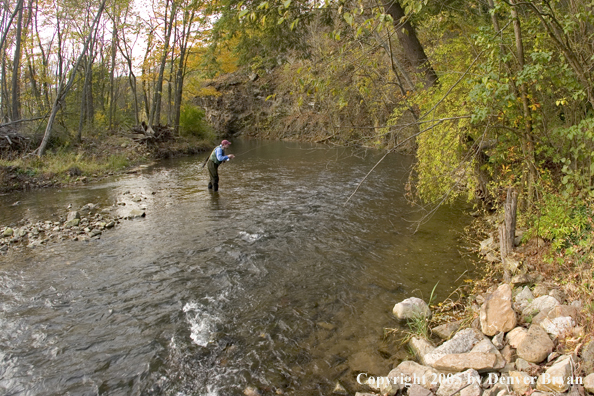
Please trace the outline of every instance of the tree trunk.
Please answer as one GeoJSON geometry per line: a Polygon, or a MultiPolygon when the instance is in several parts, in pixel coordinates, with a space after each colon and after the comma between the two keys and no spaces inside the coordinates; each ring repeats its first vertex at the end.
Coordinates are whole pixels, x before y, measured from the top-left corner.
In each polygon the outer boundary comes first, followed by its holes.
{"type": "Polygon", "coordinates": [[[168,91],[167,102],[167,124],[170,125],[173,123],[173,86],[171,85],[175,84],[175,79],[174,58],[173,53],[170,61],[171,65],[170,67],[167,87],[168,91]]]}
{"type": "MultiPolygon", "coordinates": [[[[87,94],[88,84],[88,72],[84,71],[84,79],[82,87],[82,91],[80,108],[79,121],[78,131],[77,133],[76,140],[79,144],[82,140],[82,130],[85,123],[87,94]]],[[[72,71],[75,72],[77,71],[72,71]]]]}
{"type": "Polygon", "coordinates": [[[164,46],[160,64],[158,77],[155,88],[153,104],[149,118],[149,126],[153,127],[154,123],[160,124],[161,105],[163,81],[167,58],[168,57],[171,33],[176,12],[176,5],[175,1],[171,1],[171,7],[169,21],[167,21],[167,16],[165,16],[165,31],[164,46]]]}
{"type": "MultiPolygon", "coordinates": [[[[537,176],[537,171],[534,162],[534,148],[532,136],[532,117],[526,84],[522,83],[519,87],[523,110],[524,124],[524,132],[522,142],[522,146],[523,154],[525,158],[525,162],[527,177],[525,181],[525,186],[528,199],[532,199],[534,186],[537,176]]],[[[520,21],[516,7],[515,0],[510,0],[512,17],[515,37],[516,49],[516,56],[518,61],[520,73],[525,68],[525,61],[522,36],[520,21]]]]}
{"type": "Polygon", "coordinates": [[[389,5],[384,6],[387,13],[392,16],[395,25],[395,29],[400,43],[403,47],[406,59],[424,81],[425,87],[430,87],[438,83],[438,78],[429,61],[412,25],[407,18],[403,9],[397,0],[393,0],[389,5]]]}
{"type": "Polygon", "coordinates": [[[0,79],[0,116],[3,123],[8,122],[9,120],[10,109],[8,107],[8,90],[6,84],[6,59],[3,52],[0,79]]]}
{"type": "Polygon", "coordinates": [[[17,27],[15,41],[15,48],[13,62],[12,82],[11,86],[12,92],[11,105],[12,103],[11,113],[11,117],[13,121],[21,119],[20,108],[20,63],[22,55],[22,47],[21,49],[22,35],[23,15],[24,7],[23,0],[20,0],[17,6],[18,8],[18,14],[17,27]]]}
{"type": "Polygon", "coordinates": [[[117,22],[118,18],[114,12],[114,16],[112,32],[111,55],[110,85],[109,112],[109,129],[112,129],[115,116],[116,109],[115,98],[115,78],[116,56],[117,52],[116,52],[118,36],[118,26],[117,22]]]}
{"type": "Polygon", "coordinates": [[[517,211],[517,203],[518,193],[512,188],[508,188],[507,193],[507,197],[505,205],[505,216],[504,223],[499,226],[500,250],[501,258],[504,270],[504,278],[507,283],[510,279],[509,268],[506,262],[508,256],[512,253],[514,246],[517,211]]]}
{"type": "MultiPolygon", "coordinates": [[[[137,80],[133,70],[133,68],[131,56],[128,52],[123,50],[120,46],[118,40],[118,47],[122,55],[125,59],[127,63],[128,67],[128,79],[134,103],[134,107],[135,125],[140,125],[139,112],[138,96],[137,87],[137,80]]],[[[124,41],[124,45],[126,45],[124,36],[121,41],[124,41]]]]}
{"type": "Polygon", "coordinates": [[[48,69],[49,61],[40,39],[38,24],[37,14],[33,12],[33,16],[35,19],[35,33],[36,35],[38,48],[41,55],[42,65],[41,76],[40,80],[42,81],[41,86],[43,101],[39,105],[39,113],[46,113],[50,106],[49,90],[50,91],[47,75],[49,74],[48,69]]]}

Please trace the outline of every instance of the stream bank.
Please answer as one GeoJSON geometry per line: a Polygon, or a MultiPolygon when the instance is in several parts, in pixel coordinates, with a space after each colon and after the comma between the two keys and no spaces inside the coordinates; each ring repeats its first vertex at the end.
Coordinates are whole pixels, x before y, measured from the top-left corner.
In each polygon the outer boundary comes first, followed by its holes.
{"type": "MultiPolygon", "coordinates": [[[[484,276],[475,282],[471,292],[455,304],[445,307],[440,304],[430,307],[424,300],[412,297],[394,305],[393,315],[411,328],[408,344],[414,358],[401,363],[388,373],[361,373],[357,380],[367,388],[357,392],[356,396],[407,394],[411,396],[520,396],[524,395],[547,396],[566,393],[574,396],[594,394],[594,342],[592,338],[592,317],[588,312],[591,302],[587,290],[577,287],[581,279],[576,270],[569,274],[551,257],[555,255],[550,243],[540,238],[522,238],[523,231],[519,230],[513,254],[515,265],[510,281],[502,282],[504,269],[500,261],[499,243],[494,235],[501,219],[495,215],[487,215],[475,221],[474,232],[478,229],[491,230],[488,238],[476,242],[483,267],[487,269],[484,276]],[[458,316],[458,321],[447,317],[458,316]],[[417,325],[424,322],[426,327],[417,325]]],[[[592,277],[591,268],[585,270],[592,277]]]]}
{"type": "Polygon", "coordinates": [[[12,192],[51,187],[61,187],[82,185],[122,173],[138,173],[142,168],[158,160],[198,154],[211,149],[216,145],[214,138],[205,139],[188,136],[176,136],[171,139],[153,144],[144,144],[134,139],[128,134],[108,134],[103,136],[87,137],[77,146],[63,148],[56,151],[49,150],[43,158],[23,153],[4,153],[6,160],[0,161],[0,194],[12,192]]]}

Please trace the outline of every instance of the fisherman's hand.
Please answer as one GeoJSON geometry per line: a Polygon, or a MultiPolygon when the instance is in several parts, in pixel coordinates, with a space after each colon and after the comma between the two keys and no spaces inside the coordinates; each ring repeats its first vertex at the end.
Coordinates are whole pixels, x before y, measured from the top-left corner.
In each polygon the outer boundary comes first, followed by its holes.
{"type": "Polygon", "coordinates": [[[232,159],[236,157],[232,154],[230,154],[228,155],[229,159],[232,159]]]}

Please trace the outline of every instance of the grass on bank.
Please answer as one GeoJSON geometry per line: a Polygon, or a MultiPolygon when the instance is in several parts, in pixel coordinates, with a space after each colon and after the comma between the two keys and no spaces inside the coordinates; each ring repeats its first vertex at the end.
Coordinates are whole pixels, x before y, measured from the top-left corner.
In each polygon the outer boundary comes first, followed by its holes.
{"type": "Polygon", "coordinates": [[[119,153],[111,154],[106,157],[89,156],[83,151],[78,152],[63,150],[59,150],[56,152],[49,152],[42,157],[33,156],[11,160],[0,160],[0,166],[12,167],[17,168],[17,172],[32,177],[37,177],[44,176],[49,178],[54,177],[69,179],[73,177],[86,176],[109,172],[115,172],[123,169],[129,166],[131,162],[129,157],[124,153],[119,153]]]}
{"type": "Polygon", "coordinates": [[[81,177],[94,177],[121,171],[129,167],[144,163],[152,159],[194,153],[208,149],[214,145],[214,137],[209,134],[196,136],[190,133],[185,133],[172,140],[160,143],[155,146],[148,147],[138,143],[129,138],[115,135],[107,135],[85,138],[80,145],[72,145],[67,142],[58,147],[54,147],[48,150],[44,156],[40,157],[33,154],[25,154],[17,158],[7,159],[0,159],[0,168],[12,169],[11,173],[20,181],[51,180],[61,183],[69,183],[77,180],[81,177]]]}

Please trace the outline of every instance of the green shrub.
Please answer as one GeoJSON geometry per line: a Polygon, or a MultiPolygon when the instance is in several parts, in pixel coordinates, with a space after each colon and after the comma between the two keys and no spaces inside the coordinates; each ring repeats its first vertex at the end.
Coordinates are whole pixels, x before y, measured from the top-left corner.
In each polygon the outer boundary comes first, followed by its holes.
{"type": "Polygon", "coordinates": [[[553,249],[558,250],[568,247],[579,242],[586,237],[586,232],[592,228],[592,220],[589,214],[590,210],[584,202],[575,202],[571,199],[561,199],[560,195],[552,194],[545,194],[539,208],[539,214],[533,216],[531,223],[532,225],[527,234],[529,238],[537,236],[541,237],[552,242],[553,249]]]}
{"type": "Polygon", "coordinates": [[[203,109],[192,105],[186,104],[181,107],[180,120],[180,133],[183,137],[189,135],[201,138],[208,138],[212,133],[210,126],[204,121],[205,114],[203,109]]]}

